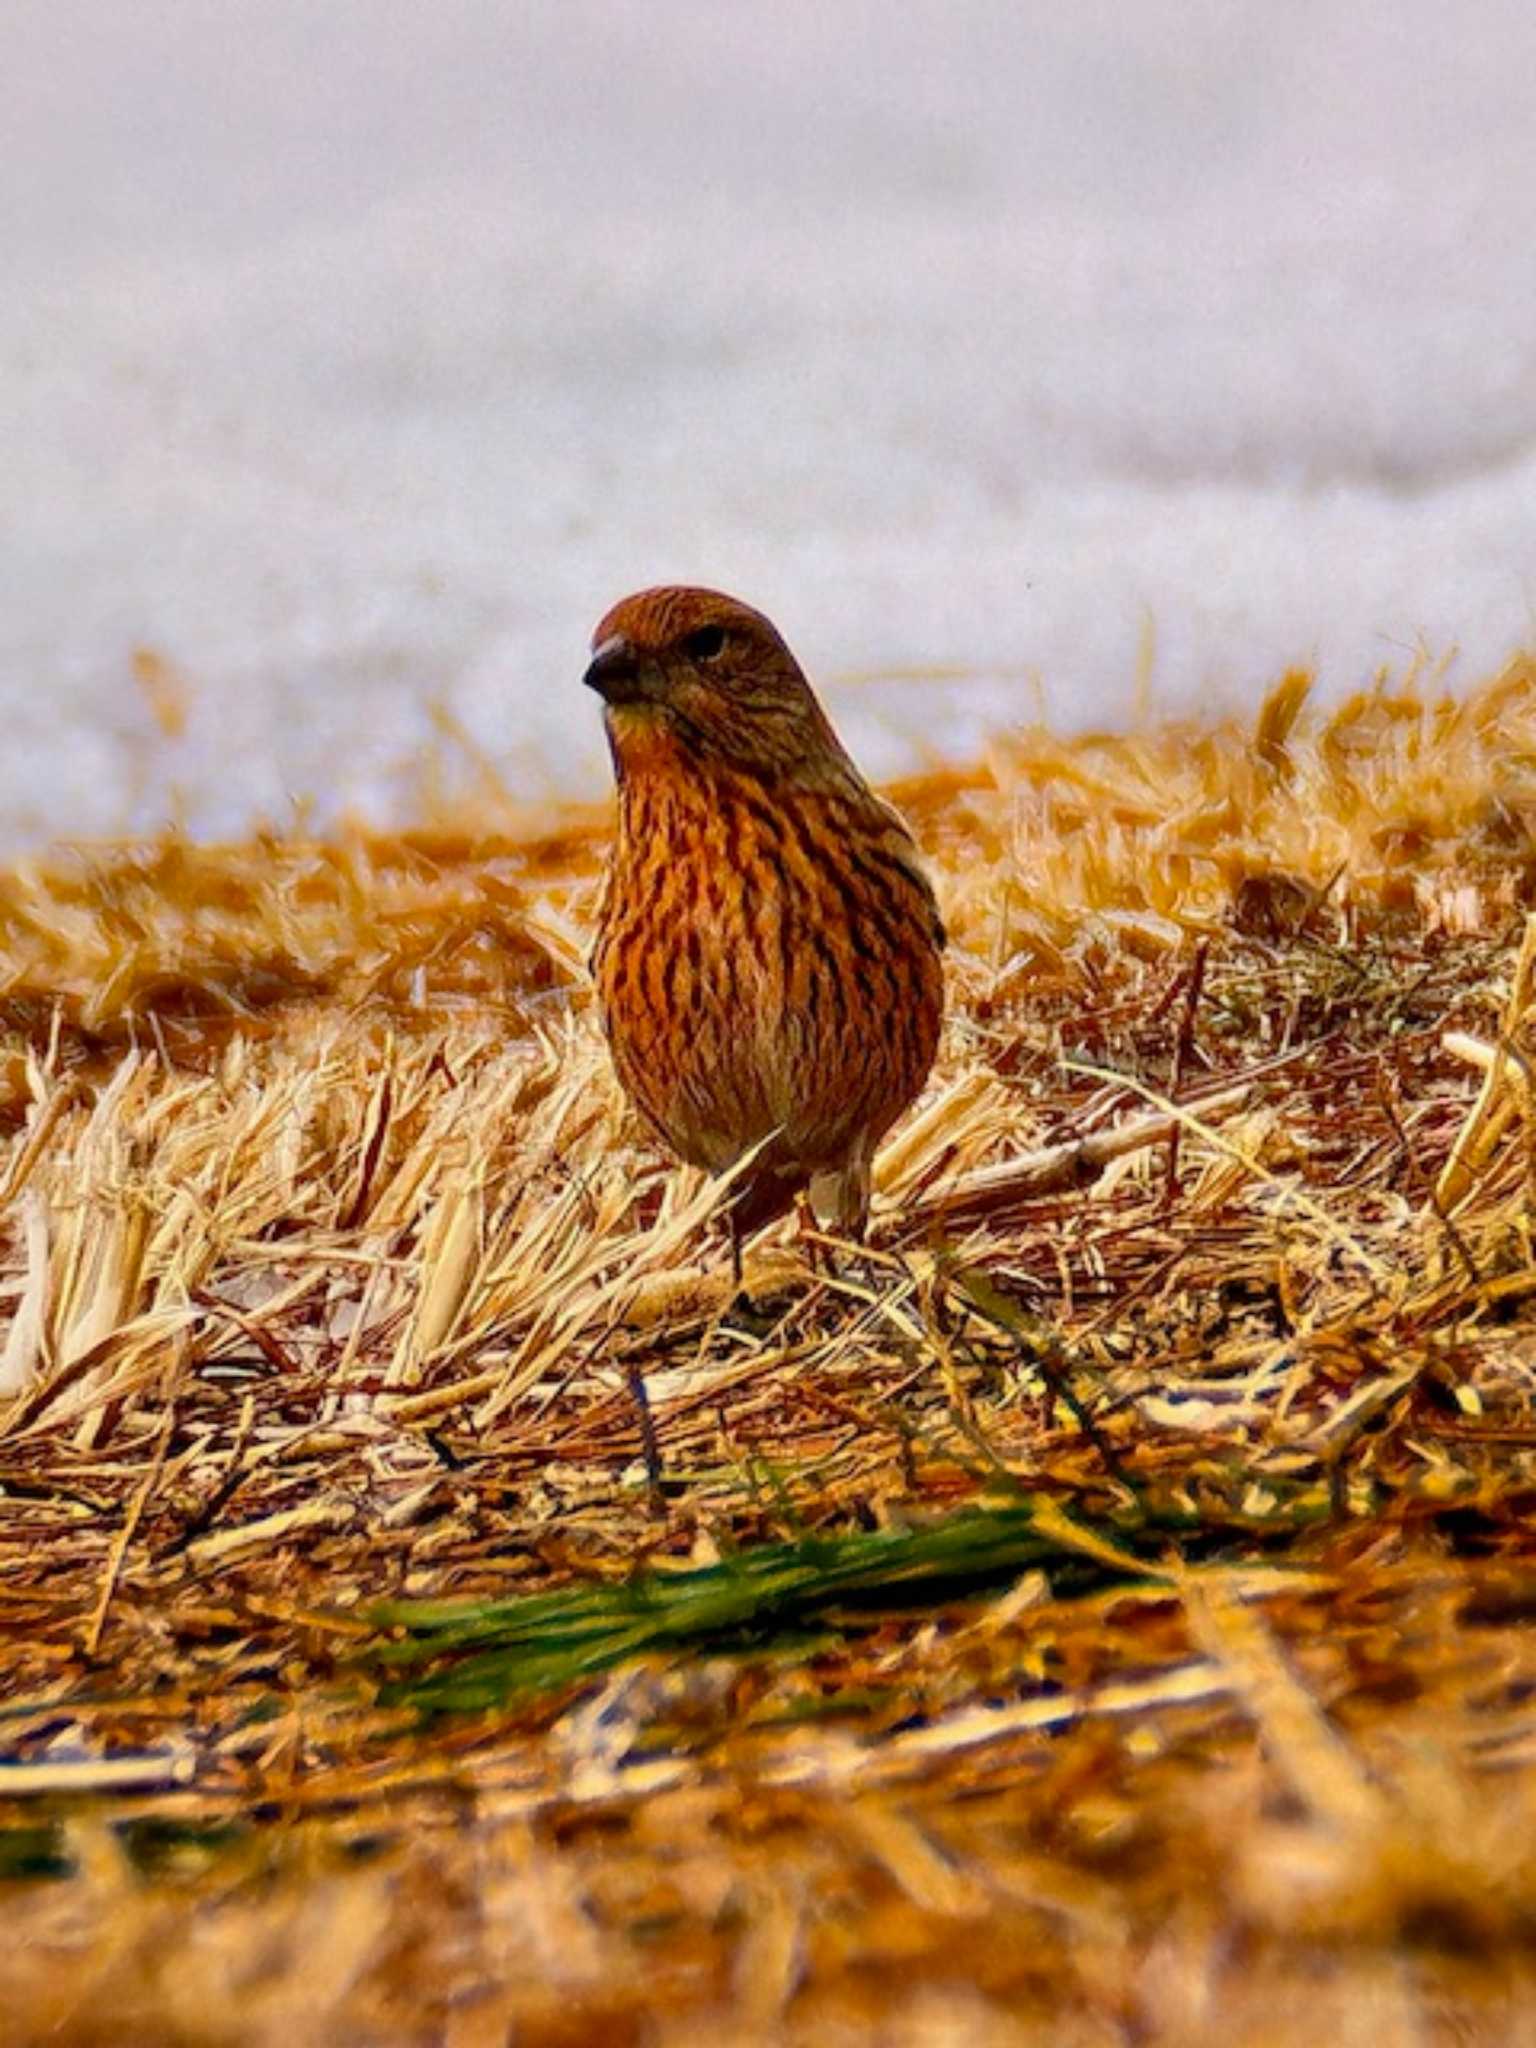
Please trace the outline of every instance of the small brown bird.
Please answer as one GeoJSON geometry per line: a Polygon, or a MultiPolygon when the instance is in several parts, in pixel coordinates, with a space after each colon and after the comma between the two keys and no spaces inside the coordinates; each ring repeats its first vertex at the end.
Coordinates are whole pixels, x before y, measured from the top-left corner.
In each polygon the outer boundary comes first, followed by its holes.
{"type": "Polygon", "coordinates": [[[617,831],[592,962],[612,1055],[624,1089],[652,1129],[682,1160],[718,1173],[761,1145],[740,1183],[730,1216],[737,1273],[744,1234],[782,1214],[805,1189],[822,1221],[858,1234],[867,1219],[872,1155],[882,1137],[924,1084],[942,1023],[944,929],[914,842],[899,813],[873,793],[840,743],[795,659],[768,618],[728,596],[702,588],[660,587],[626,598],[597,626],[585,682],[600,694],[620,794],[617,831]]]}

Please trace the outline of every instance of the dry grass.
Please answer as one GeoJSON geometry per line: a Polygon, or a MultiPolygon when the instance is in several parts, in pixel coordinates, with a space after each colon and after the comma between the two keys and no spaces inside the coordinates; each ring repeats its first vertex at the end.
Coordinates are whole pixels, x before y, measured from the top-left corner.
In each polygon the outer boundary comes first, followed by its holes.
{"type": "Polygon", "coordinates": [[[1,876],[0,1883],[10,1921],[0,1998],[16,2040],[184,2043],[610,2041],[1517,2042],[1536,2029],[1536,1657],[1525,1622],[1536,1601],[1536,1284],[1529,1028],[1536,989],[1536,670],[1524,664],[1455,703],[1384,686],[1323,717],[1287,677],[1258,720],[1070,742],[1024,733],[976,770],[898,791],[934,858],[952,938],[950,1025],[931,1091],[882,1157],[873,1249],[836,1265],[788,1231],[758,1247],[751,1312],[731,1312],[705,1188],[650,1156],[617,1102],[579,971],[603,829],[591,816],[530,837],[484,798],[407,837],[82,849],[1,876]]]}

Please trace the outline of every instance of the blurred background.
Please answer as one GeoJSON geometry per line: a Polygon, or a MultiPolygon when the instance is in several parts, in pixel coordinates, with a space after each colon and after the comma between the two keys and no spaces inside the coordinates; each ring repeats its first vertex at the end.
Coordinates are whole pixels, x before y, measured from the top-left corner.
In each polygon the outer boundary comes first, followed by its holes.
{"type": "Polygon", "coordinates": [[[1536,636],[1536,13],[1525,0],[1287,0],[902,0],[782,0],[762,11],[687,0],[260,0],[6,0],[0,70],[9,175],[1,184],[0,835],[10,844],[183,818],[201,833],[290,818],[295,797],[388,818],[410,810],[414,761],[446,720],[487,752],[518,797],[597,794],[607,781],[595,702],[577,686],[590,626],[618,594],[662,578],[719,583],[769,610],[819,680],[851,744],[878,774],[974,753],[991,730],[1042,711],[1074,726],[1129,717],[1144,685],[1166,706],[1251,702],[1284,663],[1315,660],[1336,690],[1425,652],[1469,680],[1536,636]]]}

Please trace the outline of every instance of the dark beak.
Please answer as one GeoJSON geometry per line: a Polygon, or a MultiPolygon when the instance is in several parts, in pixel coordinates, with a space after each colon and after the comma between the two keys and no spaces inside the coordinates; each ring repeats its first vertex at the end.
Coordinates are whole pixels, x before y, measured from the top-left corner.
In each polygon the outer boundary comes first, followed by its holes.
{"type": "Polygon", "coordinates": [[[594,690],[609,704],[621,704],[634,701],[647,694],[643,686],[640,666],[631,644],[621,635],[615,635],[597,647],[583,677],[585,685],[594,690]]]}

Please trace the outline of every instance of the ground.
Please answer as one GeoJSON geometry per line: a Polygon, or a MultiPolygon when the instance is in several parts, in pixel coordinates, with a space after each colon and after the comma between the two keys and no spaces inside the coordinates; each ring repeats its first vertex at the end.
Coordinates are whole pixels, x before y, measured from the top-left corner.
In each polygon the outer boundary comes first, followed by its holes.
{"type": "Polygon", "coordinates": [[[1533,1150],[1526,1028],[1536,974],[1536,671],[1521,664],[1453,703],[1385,684],[1325,716],[1288,676],[1253,723],[1188,724],[1068,743],[1025,732],[974,770],[897,789],[932,860],[952,937],[947,1035],[930,1090],[881,1158],[873,1239],[863,1252],[786,1228],[758,1244],[736,1303],[708,1188],[653,1154],[614,1091],[581,970],[605,825],[585,814],[529,837],[482,790],[406,835],[75,849],[0,877],[0,1192],[0,1632],[1,2004],[16,2040],[183,2043],[612,2041],[1509,2042],[1536,2036],[1536,1646],[1533,1150]]]}

